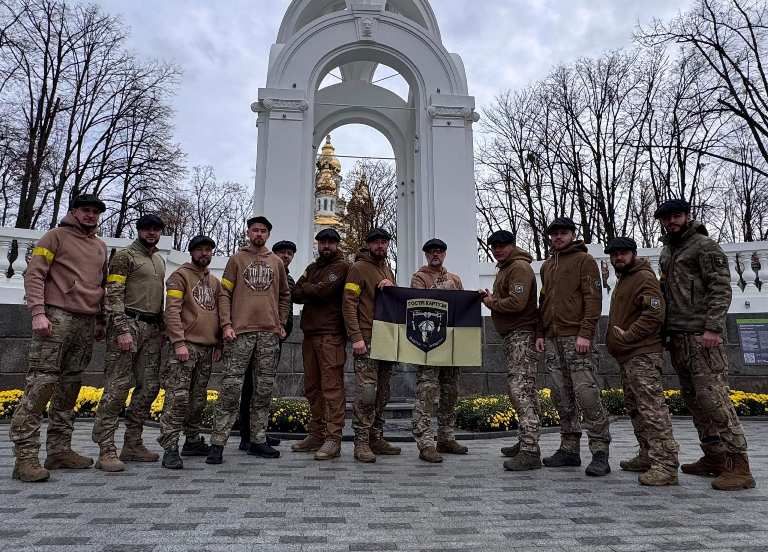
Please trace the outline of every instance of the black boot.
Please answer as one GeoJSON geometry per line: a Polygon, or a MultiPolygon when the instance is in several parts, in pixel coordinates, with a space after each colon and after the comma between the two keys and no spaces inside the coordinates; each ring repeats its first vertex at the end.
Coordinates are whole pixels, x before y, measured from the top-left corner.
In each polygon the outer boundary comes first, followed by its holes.
{"type": "Polygon", "coordinates": [[[211,446],[205,462],[208,464],[221,464],[223,461],[223,446],[215,445],[212,444],[211,446]]]}
{"type": "Polygon", "coordinates": [[[598,451],[593,454],[593,458],[585,471],[586,475],[591,476],[603,476],[608,475],[611,471],[608,459],[608,453],[603,451],[598,451]]]}
{"type": "Polygon", "coordinates": [[[581,461],[580,454],[575,452],[569,452],[559,448],[552,456],[543,459],[543,464],[547,467],[552,467],[581,466],[581,461]]]}
{"type": "Polygon", "coordinates": [[[250,442],[249,440],[241,439],[238,449],[242,451],[247,451],[250,447],[250,442]]]}
{"type": "Polygon", "coordinates": [[[209,452],[210,448],[206,443],[202,435],[199,439],[191,441],[186,439],[181,452],[181,456],[207,456],[209,452]]]}
{"type": "Polygon", "coordinates": [[[281,442],[281,440],[267,435],[266,438],[267,445],[271,447],[279,446],[281,442]]]}
{"type": "Polygon", "coordinates": [[[251,455],[269,459],[280,458],[280,451],[276,450],[266,443],[251,443],[250,447],[247,452],[248,455],[251,455]]]}
{"type": "Polygon", "coordinates": [[[178,447],[174,446],[173,448],[165,449],[162,460],[162,467],[169,469],[183,469],[183,462],[179,454],[178,447]]]}

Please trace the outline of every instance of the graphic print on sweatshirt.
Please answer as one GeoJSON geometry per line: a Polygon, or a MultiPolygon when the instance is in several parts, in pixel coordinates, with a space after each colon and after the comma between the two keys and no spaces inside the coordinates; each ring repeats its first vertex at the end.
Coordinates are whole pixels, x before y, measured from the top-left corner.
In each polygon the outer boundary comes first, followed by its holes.
{"type": "Polygon", "coordinates": [[[270,265],[262,261],[254,261],[246,267],[243,273],[243,276],[246,283],[251,289],[258,292],[262,292],[268,290],[272,285],[274,277],[274,271],[270,265]]]}
{"type": "Polygon", "coordinates": [[[193,299],[202,310],[209,311],[213,311],[216,306],[216,299],[213,288],[209,284],[207,277],[206,279],[202,279],[193,287],[192,292],[193,299]]]}

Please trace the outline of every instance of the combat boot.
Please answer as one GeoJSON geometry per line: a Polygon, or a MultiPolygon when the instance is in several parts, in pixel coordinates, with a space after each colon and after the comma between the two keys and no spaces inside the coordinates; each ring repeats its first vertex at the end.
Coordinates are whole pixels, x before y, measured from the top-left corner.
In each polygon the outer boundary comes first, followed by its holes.
{"type": "Polygon", "coordinates": [[[438,453],[464,455],[468,453],[468,448],[465,446],[459,443],[454,439],[442,441],[438,440],[436,449],[438,453]]]}
{"type": "Polygon", "coordinates": [[[103,449],[100,453],[98,460],[96,461],[95,468],[107,472],[123,472],[126,468],[125,464],[117,457],[116,450],[111,448],[109,449],[103,449]]]}
{"type": "Polygon", "coordinates": [[[267,435],[266,440],[267,444],[271,447],[279,446],[281,444],[281,440],[277,438],[267,435]]]}
{"type": "Polygon", "coordinates": [[[506,457],[512,458],[517,455],[520,451],[520,442],[510,447],[502,447],[500,450],[502,455],[506,457]]]}
{"type": "Polygon", "coordinates": [[[359,441],[355,441],[354,448],[354,457],[357,461],[365,463],[376,463],[376,456],[371,449],[368,442],[359,441]]]}
{"type": "Polygon", "coordinates": [[[634,472],[647,472],[651,467],[651,463],[646,452],[645,454],[642,450],[638,455],[629,460],[623,461],[620,462],[620,468],[625,471],[634,472]]]}
{"type": "Polygon", "coordinates": [[[547,467],[567,467],[565,466],[577,467],[581,465],[581,460],[579,452],[570,452],[560,448],[552,456],[543,458],[543,465],[547,467]]]}
{"type": "Polygon", "coordinates": [[[59,469],[86,469],[91,467],[94,463],[92,459],[81,455],[69,449],[68,451],[48,454],[44,465],[46,469],[50,470],[59,469]]]}
{"type": "Polygon", "coordinates": [[[205,456],[209,453],[210,447],[201,435],[197,440],[192,440],[186,439],[181,452],[181,456],[195,456],[200,457],[205,456]]]}
{"type": "Polygon", "coordinates": [[[510,471],[525,471],[539,469],[543,468],[539,451],[534,452],[525,450],[520,450],[517,454],[504,462],[504,469],[510,471]]]}
{"type": "Polygon", "coordinates": [[[223,446],[211,444],[205,463],[214,465],[223,463],[223,446]]]}
{"type": "Polygon", "coordinates": [[[126,439],[120,454],[119,459],[124,462],[155,462],[160,459],[160,455],[147,449],[144,445],[141,439],[135,440],[130,440],[126,439]]]}
{"type": "Polygon", "coordinates": [[[320,448],[314,455],[315,460],[327,460],[339,457],[341,453],[341,442],[335,439],[327,439],[320,448]]]}
{"type": "Polygon", "coordinates": [[[250,447],[250,441],[241,439],[238,449],[242,451],[247,451],[250,447]]]}
{"type": "Polygon", "coordinates": [[[280,458],[280,452],[269,445],[265,442],[266,443],[251,443],[251,444],[247,452],[248,455],[257,456],[262,458],[271,459],[280,458]]]}
{"type": "Polygon", "coordinates": [[[713,480],[711,486],[717,490],[730,491],[754,488],[756,483],[751,473],[748,458],[746,454],[732,453],[727,453],[722,472],[717,478],[713,480]]]}
{"type": "Polygon", "coordinates": [[[12,478],[24,482],[42,482],[48,480],[50,476],[50,472],[39,464],[39,460],[35,457],[31,458],[17,458],[15,462],[12,478]]]}
{"type": "Polygon", "coordinates": [[[295,452],[315,452],[319,450],[324,444],[324,440],[313,435],[309,433],[303,440],[296,443],[291,446],[291,450],[295,452]]]}
{"type": "Polygon", "coordinates": [[[370,443],[370,449],[374,454],[379,455],[397,455],[401,454],[401,448],[394,446],[382,437],[375,440],[370,443]]]}
{"type": "Polygon", "coordinates": [[[425,447],[419,451],[419,458],[424,461],[431,463],[440,463],[444,460],[440,455],[435,447],[425,447]]]}
{"type": "Polygon", "coordinates": [[[183,469],[183,462],[179,454],[178,447],[174,446],[165,450],[163,455],[162,462],[162,467],[169,469],[183,469]]]}
{"type": "Polygon", "coordinates": [[[703,476],[719,476],[724,470],[724,466],[726,459],[724,453],[718,453],[706,452],[697,462],[681,465],[681,470],[684,474],[703,476]]]}
{"type": "Polygon", "coordinates": [[[652,486],[674,486],[678,485],[678,476],[676,471],[672,472],[659,466],[652,466],[638,477],[638,481],[641,485],[652,486]]]}
{"type": "Polygon", "coordinates": [[[608,453],[605,451],[598,451],[593,454],[593,459],[587,467],[585,471],[586,475],[595,477],[608,475],[611,471],[611,469],[608,460],[608,453]]]}

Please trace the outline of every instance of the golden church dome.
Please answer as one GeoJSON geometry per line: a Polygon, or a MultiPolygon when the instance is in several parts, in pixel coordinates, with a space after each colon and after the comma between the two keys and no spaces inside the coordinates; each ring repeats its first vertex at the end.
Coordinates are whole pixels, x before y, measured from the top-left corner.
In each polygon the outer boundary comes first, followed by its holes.
{"type": "Polygon", "coordinates": [[[315,191],[316,195],[338,195],[338,185],[341,179],[340,175],[342,167],[341,163],[335,156],[335,149],[331,142],[331,138],[328,134],[326,141],[321,150],[321,154],[316,163],[317,171],[315,185],[315,191]]]}

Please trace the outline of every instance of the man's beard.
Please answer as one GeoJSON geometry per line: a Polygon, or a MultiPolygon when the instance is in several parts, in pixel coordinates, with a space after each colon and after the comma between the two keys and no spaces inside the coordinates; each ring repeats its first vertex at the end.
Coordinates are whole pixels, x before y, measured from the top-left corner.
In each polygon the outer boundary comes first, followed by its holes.
{"type": "Polygon", "coordinates": [[[259,238],[255,238],[255,239],[250,240],[251,245],[258,248],[262,247],[265,245],[266,241],[259,238]]]}
{"type": "Polygon", "coordinates": [[[324,258],[328,258],[334,255],[334,251],[330,250],[321,250],[318,255],[324,258]]]}
{"type": "Polygon", "coordinates": [[[373,258],[380,259],[380,260],[386,258],[386,251],[382,252],[375,251],[371,250],[370,252],[373,258]]]}
{"type": "Polygon", "coordinates": [[[202,268],[206,268],[210,264],[211,260],[212,259],[208,257],[204,257],[197,260],[193,259],[192,260],[193,264],[198,267],[202,268]]]}
{"type": "Polygon", "coordinates": [[[155,242],[150,242],[145,239],[140,237],[139,240],[145,247],[149,249],[156,246],[159,240],[153,241],[155,242]]]}

